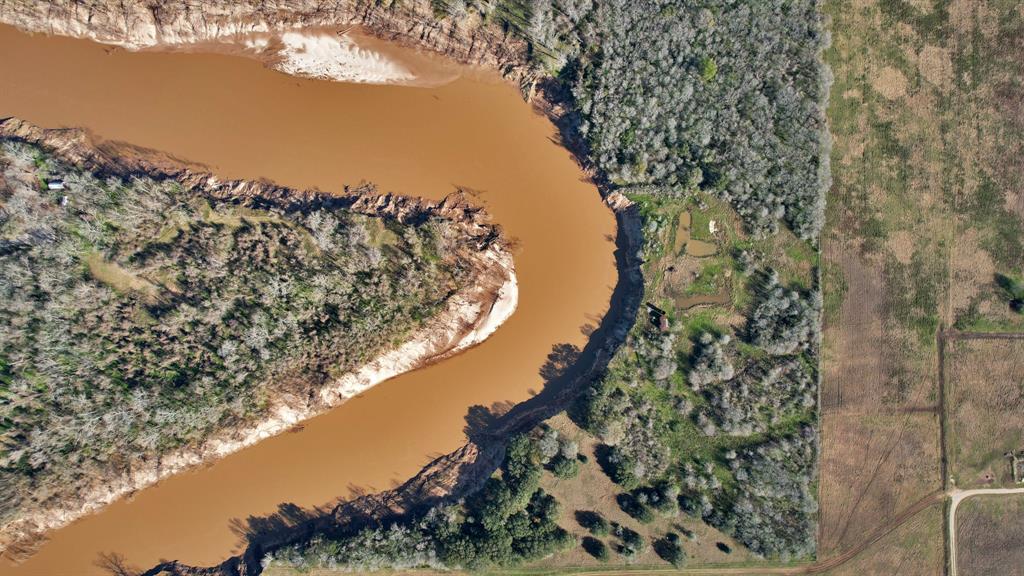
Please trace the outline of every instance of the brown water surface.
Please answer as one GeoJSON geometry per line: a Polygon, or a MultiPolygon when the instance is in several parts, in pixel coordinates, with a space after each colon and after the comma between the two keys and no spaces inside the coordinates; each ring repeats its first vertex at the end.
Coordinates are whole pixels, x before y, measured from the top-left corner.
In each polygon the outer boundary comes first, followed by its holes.
{"type": "Polygon", "coordinates": [[[685,247],[685,254],[699,258],[709,257],[717,254],[718,249],[716,243],[693,239],[691,236],[691,214],[687,210],[679,214],[677,222],[677,227],[674,245],[674,253],[679,254],[681,250],[685,247]]]}
{"type": "Polygon", "coordinates": [[[225,178],[268,178],[289,186],[339,190],[343,184],[371,180],[384,190],[439,198],[461,185],[481,191],[481,202],[520,244],[515,258],[521,288],[519,310],[495,335],[478,347],[440,364],[394,379],[309,422],[298,432],[277,436],[198,471],[177,475],[53,533],[37,554],[18,567],[0,563],[0,574],[63,576],[107,573],[95,565],[100,553],[122,554],[130,565],[147,568],[162,558],[206,566],[219,562],[238,549],[237,521],[274,512],[279,504],[322,505],[355,492],[383,490],[411,476],[432,457],[454,449],[464,441],[464,418],[470,405],[523,400],[544,386],[538,372],[555,343],[583,344],[582,326],[596,324],[606,309],[616,278],[613,255],[614,219],[565,149],[555,145],[552,124],[532,111],[511,86],[490,75],[466,72],[449,84],[431,88],[357,85],[298,79],[266,69],[254,60],[219,54],[134,53],[85,41],[27,35],[0,25],[0,116],[17,116],[45,127],[85,126],[101,137],[157,149],[206,165],[225,178]]]}

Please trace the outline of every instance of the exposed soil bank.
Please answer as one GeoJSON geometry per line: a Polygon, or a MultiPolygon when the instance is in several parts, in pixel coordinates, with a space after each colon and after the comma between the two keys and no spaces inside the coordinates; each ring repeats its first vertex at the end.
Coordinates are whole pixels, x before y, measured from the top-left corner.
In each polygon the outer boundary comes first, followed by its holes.
{"type": "Polygon", "coordinates": [[[264,181],[225,181],[157,154],[123,145],[98,148],[80,130],[45,130],[16,119],[0,120],[0,138],[10,138],[40,146],[65,161],[102,176],[127,177],[142,175],[162,180],[171,179],[211,197],[246,202],[253,201],[291,208],[330,206],[364,215],[407,222],[436,216],[454,223],[464,239],[458,255],[473,272],[473,279],[464,289],[449,296],[446,307],[409,336],[402,345],[384,352],[361,368],[323,387],[317,395],[288,394],[271,397],[266,418],[247,427],[221,431],[200,445],[166,454],[149,464],[137,461],[127,474],[96,479],[93,487],[76,487],[78,495],[45,506],[36,513],[0,527],[0,549],[19,539],[23,540],[46,530],[56,529],[123,496],[202,463],[218,459],[288,429],[388,379],[439,360],[483,341],[513,314],[518,298],[517,283],[507,242],[481,209],[470,205],[459,192],[437,202],[392,195],[377,195],[370,189],[339,195],[286,189],[264,181]]]}
{"type": "MultiPolygon", "coordinates": [[[[167,557],[198,565],[216,564],[236,551],[253,518],[268,515],[285,502],[308,508],[362,493],[378,492],[414,476],[433,457],[456,450],[465,443],[464,420],[484,407],[519,403],[553,387],[549,363],[554,349],[582,347],[606,312],[615,281],[614,220],[544,118],[532,112],[516,90],[497,77],[469,69],[448,85],[420,88],[340,84],[294,78],[264,69],[259,62],[220,55],[133,53],[76,40],[28,36],[0,26],[0,54],[10,54],[0,81],[0,111],[46,126],[86,126],[102,139],[126,141],[204,163],[223,179],[270,178],[286,186],[341,191],[342,183],[371,179],[384,190],[442,198],[457,187],[472,190],[518,246],[514,261],[521,289],[518,312],[486,342],[461,355],[378,386],[322,416],[307,421],[298,432],[271,437],[196,472],[176,475],[56,532],[34,557],[18,567],[0,564],[0,573],[47,575],[105,573],[94,564],[101,553],[122,553],[130,566],[150,566],[167,557]]],[[[540,415],[543,406],[526,405],[540,415]]]]}
{"type": "Polygon", "coordinates": [[[73,0],[0,3],[0,21],[27,31],[87,39],[133,49],[167,49],[228,51],[258,57],[265,63],[288,73],[348,81],[393,84],[435,83],[450,76],[455,69],[411,51],[395,54],[403,46],[429,50],[456,62],[497,70],[522,83],[529,83],[534,73],[524,64],[527,47],[521,40],[502,31],[499,27],[484,25],[478,16],[467,14],[460,20],[441,23],[434,17],[432,1],[420,0],[386,3],[356,0],[326,3],[315,0],[289,0],[272,7],[265,2],[216,0],[196,3],[178,0],[83,2],[73,0]]]}

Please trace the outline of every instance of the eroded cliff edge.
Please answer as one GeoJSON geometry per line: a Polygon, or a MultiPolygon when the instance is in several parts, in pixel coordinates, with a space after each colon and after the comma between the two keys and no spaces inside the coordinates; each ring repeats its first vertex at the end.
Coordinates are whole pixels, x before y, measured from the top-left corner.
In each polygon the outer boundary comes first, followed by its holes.
{"type": "Polygon", "coordinates": [[[479,14],[468,13],[441,22],[435,16],[433,3],[427,0],[388,3],[364,0],[325,2],[306,0],[268,2],[248,0],[242,2],[173,0],[115,2],[99,0],[81,1],[26,2],[9,0],[0,2],[0,21],[27,31],[90,39],[131,49],[181,46],[208,43],[239,43],[244,37],[256,34],[279,34],[325,27],[347,28],[357,26],[376,37],[401,45],[438,53],[457,62],[496,70],[517,82],[524,91],[529,91],[538,77],[538,71],[529,64],[527,43],[521,38],[483,20],[479,14]]]}
{"type": "Polygon", "coordinates": [[[459,192],[436,202],[390,194],[378,195],[369,187],[348,190],[338,196],[314,190],[297,191],[262,181],[221,180],[201,168],[153,151],[111,142],[96,142],[81,130],[45,130],[17,119],[0,120],[0,139],[18,141],[40,147],[65,162],[103,177],[129,178],[139,176],[176,182],[211,198],[229,200],[241,205],[274,207],[294,210],[326,208],[411,224],[427,218],[441,218],[454,225],[460,236],[457,258],[472,272],[470,282],[447,298],[439,313],[428,319],[401,344],[385,351],[363,366],[315,390],[284,391],[271,397],[265,418],[236,429],[222,429],[199,444],[178,449],[150,461],[134,462],[127,473],[97,478],[63,498],[50,499],[37,508],[0,526],[0,549],[8,547],[41,532],[62,526],[123,496],[187,468],[220,457],[284,431],[301,421],[332,407],[386,379],[439,360],[482,341],[513,313],[519,296],[508,242],[482,209],[472,206],[459,192]]]}

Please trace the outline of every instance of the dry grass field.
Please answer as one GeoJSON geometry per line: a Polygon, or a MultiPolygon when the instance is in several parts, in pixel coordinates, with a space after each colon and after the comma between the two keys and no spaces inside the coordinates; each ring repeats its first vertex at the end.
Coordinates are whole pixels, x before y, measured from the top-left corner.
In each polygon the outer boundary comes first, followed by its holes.
{"type": "Polygon", "coordinates": [[[934,505],[920,513],[871,547],[839,567],[826,573],[830,576],[895,575],[904,576],[934,576],[942,574],[944,562],[943,549],[943,510],[941,505],[934,505]]]}
{"type": "Polygon", "coordinates": [[[951,475],[960,489],[1013,485],[1009,459],[1005,456],[1006,452],[1024,450],[1024,340],[956,340],[948,344],[946,356],[947,402],[947,446],[951,475]]]}
{"type": "Polygon", "coordinates": [[[826,53],[835,75],[829,114],[834,136],[833,161],[834,184],[829,197],[828,222],[822,240],[826,310],[821,401],[822,454],[821,458],[819,558],[828,558],[852,547],[871,529],[892,520],[897,513],[941,485],[938,413],[926,411],[936,403],[937,377],[934,338],[938,297],[945,289],[945,248],[952,241],[948,218],[940,209],[920,211],[915,205],[939,194],[926,174],[911,174],[897,152],[930,157],[928,142],[909,133],[932,113],[920,103],[893,102],[907,96],[908,82],[890,65],[895,51],[906,41],[896,30],[882,25],[881,8],[872,2],[827,2],[833,21],[833,47],[826,53]],[[897,121],[910,142],[895,151],[897,121]],[[909,271],[913,263],[923,273],[915,278],[909,271]],[[915,230],[914,235],[888,232],[915,230]],[[913,301],[918,292],[923,302],[913,301]]]}
{"type": "MultiPolygon", "coordinates": [[[[683,547],[688,557],[687,566],[697,565],[747,562],[757,557],[728,536],[709,526],[700,519],[683,514],[670,518],[658,517],[650,524],[642,524],[622,511],[615,499],[623,491],[601,469],[594,454],[598,440],[576,427],[564,413],[547,422],[562,434],[578,441],[581,453],[587,455],[588,461],[580,465],[580,475],[570,479],[561,479],[546,473],[541,485],[545,490],[555,496],[561,505],[561,517],[558,523],[582,540],[589,533],[576,519],[576,512],[598,512],[610,522],[617,522],[640,533],[647,544],[647,551],[637,557],[632,566],[657,566],[663,568],[671,566],[658,556],[651,543],[664,537],[670,530],[683,537],[683,547]],[[724,544],[730,552],[726,552],[718,544],[724,544]]],[[[610,557],[606,562],[599,561],[580,546],[529,566],[528,568],[551,568],[577,566],[623,566],[627,564],[623,556],[613,552],[617,539],[612,535],[599,538],[609,546],[610,557]]]]}
{"type": "Polygon", "coordinates": [[[944,326],[969,331],[1020,331],[1024,318],[1012,311],[996,280],[996,274],[1019,274],[1024,267],[1024,212],[1021,208],[1023,163],[1024,95],[1020,85],[1024,63],[1024,9],[1017,2],[972,0],[935,1],[867,0],[827,0],[824,7],[832,19],[833,46],[825,53],[835,76],[829,112],[833,137],[833,187],[829,195],[828,221],[822,240],[826,325],[823,359],[819,558],[827,558],[855,546],[866,531],[891,521],[904,508],[942,486],[937,332],[944,326]]]}
{"type": "Polygon", "coordinates": [[[958,576],[1024,576],[1024,496],[1019,495],[1005,496],[974,497],[966,500],[960,505],[957,515],[958,576]]]}

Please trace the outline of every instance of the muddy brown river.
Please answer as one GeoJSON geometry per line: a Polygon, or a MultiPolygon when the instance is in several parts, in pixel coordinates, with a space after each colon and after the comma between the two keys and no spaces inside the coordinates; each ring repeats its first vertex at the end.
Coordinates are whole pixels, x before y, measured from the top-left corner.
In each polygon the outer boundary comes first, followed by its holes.
{"type": "Polygon", "coordinates": [[[109,574],[95,564],[102,553],[121,554],[131,566],[148,568],[162,559],[176,559],[195,565],[214,565],[241,549],[240,531],[249,517],[273,513],[282,502],[305,507],[323,505],[359,492],[385,490],[415,474],[428,461],[463,444],[465,416],[471,406],[523,401],[544,386],[538,371],[556,343],[584,344],[586,327],[596,325],[607,309],[616,277],[614,255],[615,220],[566,150],[556,144],[554,126],[531,109],[511,85],[485,72],[461,70],[457,79],[438,87],[375,86],[300,79],[267,69],[255,60],[222,54],[136,53],[80,40],[28,35],[0,25],[0,116],[17,116],[44,127],[83,126],[100,136],[160,150],[207,165],[217,174],[232,178],[268,178],[287,186],[335,191],[367,179],[384,191],[439,198],[461,186],[479,191],[479,200],[518,243],[515,259],[520,286],[519,308],[512,318],[485,343],[449,360],[388,381],[309,422],[299,431],[277,436],[197,470],[174,476],[52,533],[36,554],[19,565],[0,560],[0,574],[49,576],[109,574]]]}

